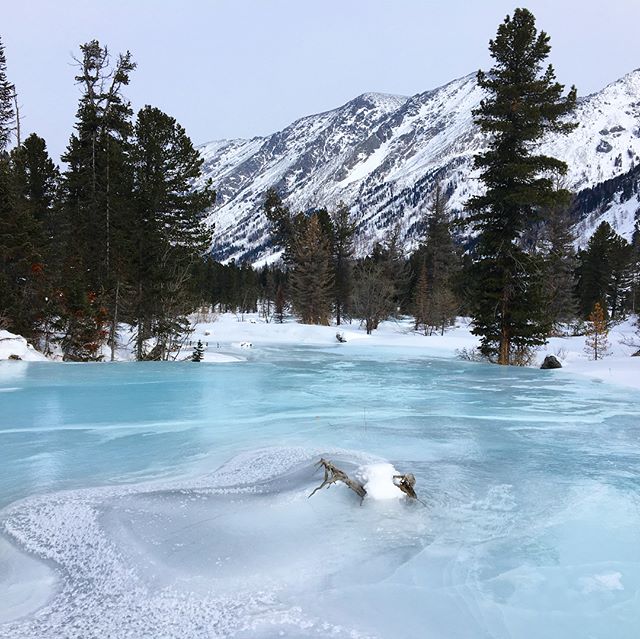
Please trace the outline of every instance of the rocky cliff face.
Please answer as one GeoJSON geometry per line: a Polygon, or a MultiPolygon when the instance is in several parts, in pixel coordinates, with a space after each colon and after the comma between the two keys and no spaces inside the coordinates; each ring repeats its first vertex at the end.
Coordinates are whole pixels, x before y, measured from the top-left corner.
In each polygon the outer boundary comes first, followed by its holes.
{"type": "MultiPolygon", "coordinates": [[[[358,221],[358,233],[364,250],[390,227],[400,221],[408,247],[413,244],[415,226],[435,184],[441,181],[450,196],[450,206],[461,214],[465,200],[481,187],[472,169],[472,156],[485,145],[484,139],[473,123],[471,112],[483,97],[473,74],[409,98],[375,93],[364,94],[334,110],[302,118],[281,131],[264,138],[212,142],[201,146],[206,176],[211,178],[218,191],[218,201],[208,217],[216,226],[214,252],[219,259],[248,259],[254,262],[266,259],[271,255],[267,225],[260,208],[266,189],[276,187],[293,211],[335,206],[341,201],[348,203],[358,221]]],[[[574,117],[580,126],[568,136],[553,136],[541,142],[541,150],[568,162],[567,186],[576,192],[593,189],[607,180],[614,180],[597,198],[582,198],[590,203],[574,211],[576,230],[584,239],[601,219],[606,219],[629,237],[639,205],[637,190],[621,187],[624,174],[634,175],[635,166],[640,163],[640,70],[636,70],[601,90],[580,100],[574,117]]]]}

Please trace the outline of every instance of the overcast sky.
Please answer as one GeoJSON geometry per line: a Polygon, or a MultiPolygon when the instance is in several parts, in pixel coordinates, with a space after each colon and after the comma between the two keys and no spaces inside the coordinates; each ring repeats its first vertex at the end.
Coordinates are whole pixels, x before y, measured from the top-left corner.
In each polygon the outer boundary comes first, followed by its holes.
{"type": "MultiPolygon", "coordinates": [[[[80,43],[96,38],[115,53],[129,49],[138,65],[126,93],[135,109],[151,103],[177,118],[196,144],[213,139],[262,135],[281,129],[298,117],[334,108],[361,93],[371,91],[413,95],[489,65],[487,43],[506,14],[522,4],[500,0],[55,0],[23,0],[3,3],[1,28],[10,79],[19,89],[25,134],[34,131],[45,137],[55,158],[64,150],[73,125],[78,96],[72,61],[80,43]]],[[[597,90],[640,65],[640,0],[531,0],[525,4],[537,17],[538,26],[551,34],[552,60],[562,83],[577,85],[580,96],[597,90]]]]}

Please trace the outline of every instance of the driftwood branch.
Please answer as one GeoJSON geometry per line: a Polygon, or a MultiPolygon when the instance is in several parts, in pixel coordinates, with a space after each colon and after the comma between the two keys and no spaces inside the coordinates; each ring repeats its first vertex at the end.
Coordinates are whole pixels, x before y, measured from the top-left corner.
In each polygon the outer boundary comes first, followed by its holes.
{"type": "MultiPolygon", "coordinates": [[[[324,472],[324,478],[321,484],[313,490],[309,497],[313,496],[318,491],[325,487],[329,487],[338,482],[342,482],[359,496],[362,501],[366,495],[366,490],[362,484],[350,478],[345,472],[338,468],[328,460],[321,458],[317,464],[315,464],[316,468],[323,468],[324,472]]],[[[425,505],[423,501],[418,498],[415,492],[414,488],[416,481],[414,474],[409,473],[402,475],[394,475],[392,479],[395,486],[399,488],[409,499],[414,499],[425,505]]]]}
{"type": "Polygon", "coordinates": [[[427,506],[424,502],[417,497],[414,488],[416,481],[415,476],[410,473],[402,475],[393,475],[393,484],[398,487],[402,492],[410,498],[419,501],[422,505],[427,506]]]}
{"type": "Polygon", "coordinates": [[[349,478],[345,472],[339,469],[329,461],[321,458],[315,467],[324,469],[324,480],[309,496],[309,498],[319,490],[325,487],[329,487],[338,482],[342,482],[358,495],[362,501],[366,495],[366,491],[362,485],[358,482],[349,478]]]}

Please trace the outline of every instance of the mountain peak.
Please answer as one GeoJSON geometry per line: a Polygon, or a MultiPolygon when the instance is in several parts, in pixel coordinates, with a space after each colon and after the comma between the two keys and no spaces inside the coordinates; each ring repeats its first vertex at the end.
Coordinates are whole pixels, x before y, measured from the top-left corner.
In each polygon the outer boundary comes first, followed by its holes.
{"type": "MultiPolygon", "coordinates": [[[[256,261],[270,253],[269,239],[261,206],[266,189],[276,187],[293,212],[320,207],[334,208],[341,200],[350,205],[357,222],[360,239],[365,248],[399,222],[409,246],[414,240],[412,235],[436,183],[444,184],[452,210],[462,213],[464,202],[482,187],[473,172],[473,155],[485,147],[486,139],[473,123],[472,110],[478,106],[484,93],[477,85],[475,72],[433,89],[410,97],[381,93],[366,92],[333,110],[301,118],[281,131],[262,138],[211,143],[203,147],[206,177],[211,177],[219,197],[208,218],[217,225],[214,252],[217,258],[256,261]]],[[[629,171],[631,167],[640,163],[640,69],[634,70],[595,94],[580,99],[574,118],[581,125],[567,136],[553,135],[541,144],[541,151],[568,162],[568,187],[575,191],[593,186],[629,171]]]]}

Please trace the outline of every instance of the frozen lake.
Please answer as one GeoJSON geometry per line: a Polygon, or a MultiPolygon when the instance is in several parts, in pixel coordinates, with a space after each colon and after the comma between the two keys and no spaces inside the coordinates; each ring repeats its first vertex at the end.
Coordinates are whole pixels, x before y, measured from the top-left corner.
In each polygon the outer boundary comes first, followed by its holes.
{"type": "Polygon", "coordinates": [[[640,399],[638,393],[547,371],[509,369],[455,361],[419,358],[413,352],[351,346],[347,349],[254,349],[247,362],[226,364],[0,364],[0,637],[9,639],[174,638],[236,637],[242,639],[329,637],[415,639],[636,639],[640,634],[640,399]],[[312,466],[322,454],[349,472],[364,464],[385,461],[417,477],[416,490],[427,506],[401,500],[360,500],[340,485],[306,498],[323,477],[312,466]]]}

